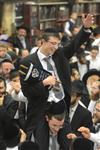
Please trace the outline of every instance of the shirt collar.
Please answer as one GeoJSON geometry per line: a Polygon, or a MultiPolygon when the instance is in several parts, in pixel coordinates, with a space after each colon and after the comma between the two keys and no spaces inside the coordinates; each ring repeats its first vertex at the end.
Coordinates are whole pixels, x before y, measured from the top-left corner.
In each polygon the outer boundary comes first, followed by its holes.
{"type": "Polygon", "coordinates": [[[38,56],[40,61],[44,60],[44,58],[46,58],[50,57],[51,59],[52,55],[47,56],[43,54],[40,50],[40,48],[37,53],[38,56]]]}
{"type": "Polygon", "coordinates": [[[41,61],[47,56],[45,55],[44,55],[39,49],[37,53],[37,54],[39,58],[40,62],[41,61]]]}
{"type": "Polygon", "coordinates": [[[77,110],[78,102],[75,106],[71,107],[70,106],[70,111],[75,112],[76,108],[77,110]]]}

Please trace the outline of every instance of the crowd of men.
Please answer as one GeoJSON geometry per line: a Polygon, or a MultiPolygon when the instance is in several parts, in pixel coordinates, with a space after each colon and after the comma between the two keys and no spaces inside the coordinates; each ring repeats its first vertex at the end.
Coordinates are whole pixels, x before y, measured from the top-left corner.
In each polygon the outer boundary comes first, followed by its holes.
{"type": "Polygon", "coordinates": [[[53,28],[49,28],[42,31],[38,29],[38,34],[33,36],[31,39],[28,37],[29,31],[25,25],[22,25],[16,28],[16,33],[10,36],[0,34],[0,150],[71,150],[81,150],[85,147],[86,150],[100,150],[100,58],[100,26],[92,27],[94,23],[94,18],[91,14],[87,14],[87,16],[82,15],[82,26],[80,27],[75,25],[77,16],[74,12],[65,25],[65,29],[61,30],[53,28]],[[76,19],[73,22],[72,19],[76,19]],[[32,40],[34,40],[34,45],[32,41],[32,40]]]}

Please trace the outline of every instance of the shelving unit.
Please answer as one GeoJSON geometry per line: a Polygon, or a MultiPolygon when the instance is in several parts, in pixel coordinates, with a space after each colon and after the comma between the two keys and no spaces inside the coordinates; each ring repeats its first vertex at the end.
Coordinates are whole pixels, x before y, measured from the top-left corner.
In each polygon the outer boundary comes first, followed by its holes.
{"type": "Polygon", "coordinates": [[[65,22],[67,18],[66,17],[68,14],[68,5],[67,7],[68,2],[43,2],[45,3],[41,2],[43,3],[37,3],[29,6],[30,8],[30,15],[32,19],[31,20],[31,25],[32,27],[35,19],[35,24],[40,26],[40,29],[48,28],[54,26],[55,26],[55,25],[58,21],[59,20],[63,22],[64,20],[65,22]]]}
{"type": "MultiPolygon", "coordinates": [[[[20,8],[20,12],[22,12],[21,16],[23,17],[19,18],[16,15],[16,19],[19,24],[21,24],[21,22],[23,22],[29,26],[31,28],[33,28],[35,26],[39,26],[41,30],[42,29],[43,29],[56,26],[56,27],[60,27],[64,25],[64,22],[68,19],[69,15],[69,11],[68,2],[67,0],[66,1],[62,0],[52,0],[47,2],[44,0],[45,2],[40,2],[40,0],[37,0],[37,2],[28,2],[30,1],[24,2],[22,3],[19,8],[20,8]]],[[[94,15],[96,20],[95,22],[99,25],[100,25],[100,0],[76,0],[76,1],[73,6],[73,11],[78,13],[78,19],[77,24],[81,25],[81,17],[83,13],[85,14],[90,13],[94,15]]],[[[17,10],[18,11],[19,11],[18,7],[17,10]]]]}
{"type": "MultiPolygon", "coordinates": [[[[100,0],[79,0],[74,4],[73,9],[73,11],[77,12],[79,14],[79,18],[81,17],[83,13],[85,14],[89,13],[94,15],[95,19],[95,21],[99,26],[100,24],[100,0]]],[[[79,20],[77,21],[81,22],[79,20]]]]}

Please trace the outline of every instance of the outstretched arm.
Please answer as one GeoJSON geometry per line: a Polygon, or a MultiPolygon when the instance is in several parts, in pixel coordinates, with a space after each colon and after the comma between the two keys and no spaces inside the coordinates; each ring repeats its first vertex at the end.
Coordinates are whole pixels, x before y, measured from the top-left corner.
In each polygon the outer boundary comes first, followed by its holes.
{"type": "Polygon", "coordinates": [[[91,26],[93,25],[94,21],[93,15],[89,14],[85,17],[83,14],[82,19],[82,27],[78,34],[74,37],[76,38],[72,38],[74,39],[70,41],[72,42],[69,42],[64,48],[63,46],[63,51],[66,58],[67,56],[67,59],[70,59],[76,52],[77,54],[77,52],[82,44],[83,44],[89,39],[89,35],[90,36],[92,31],[91,30],[91,26]]]}

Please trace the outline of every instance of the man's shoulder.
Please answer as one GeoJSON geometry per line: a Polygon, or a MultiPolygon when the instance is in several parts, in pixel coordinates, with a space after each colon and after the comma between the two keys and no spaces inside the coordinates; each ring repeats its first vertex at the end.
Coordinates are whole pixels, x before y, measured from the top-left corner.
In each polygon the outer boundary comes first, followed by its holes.
{"type": "Polygon", "coordinates": [[[79,104],[77,108],[78,109],[80,110],[80,114],[82,114],[86,115],[87,114],[91,114],[91,112],[86,108],[79,104]]]}
{"type": "Polygon", "coordinates": [[[20,64],[25,62],[29,62],[34,60],[35,56],[34,52],[33,54],[31,54],[22,59],[21,58],[20,64]]]}

